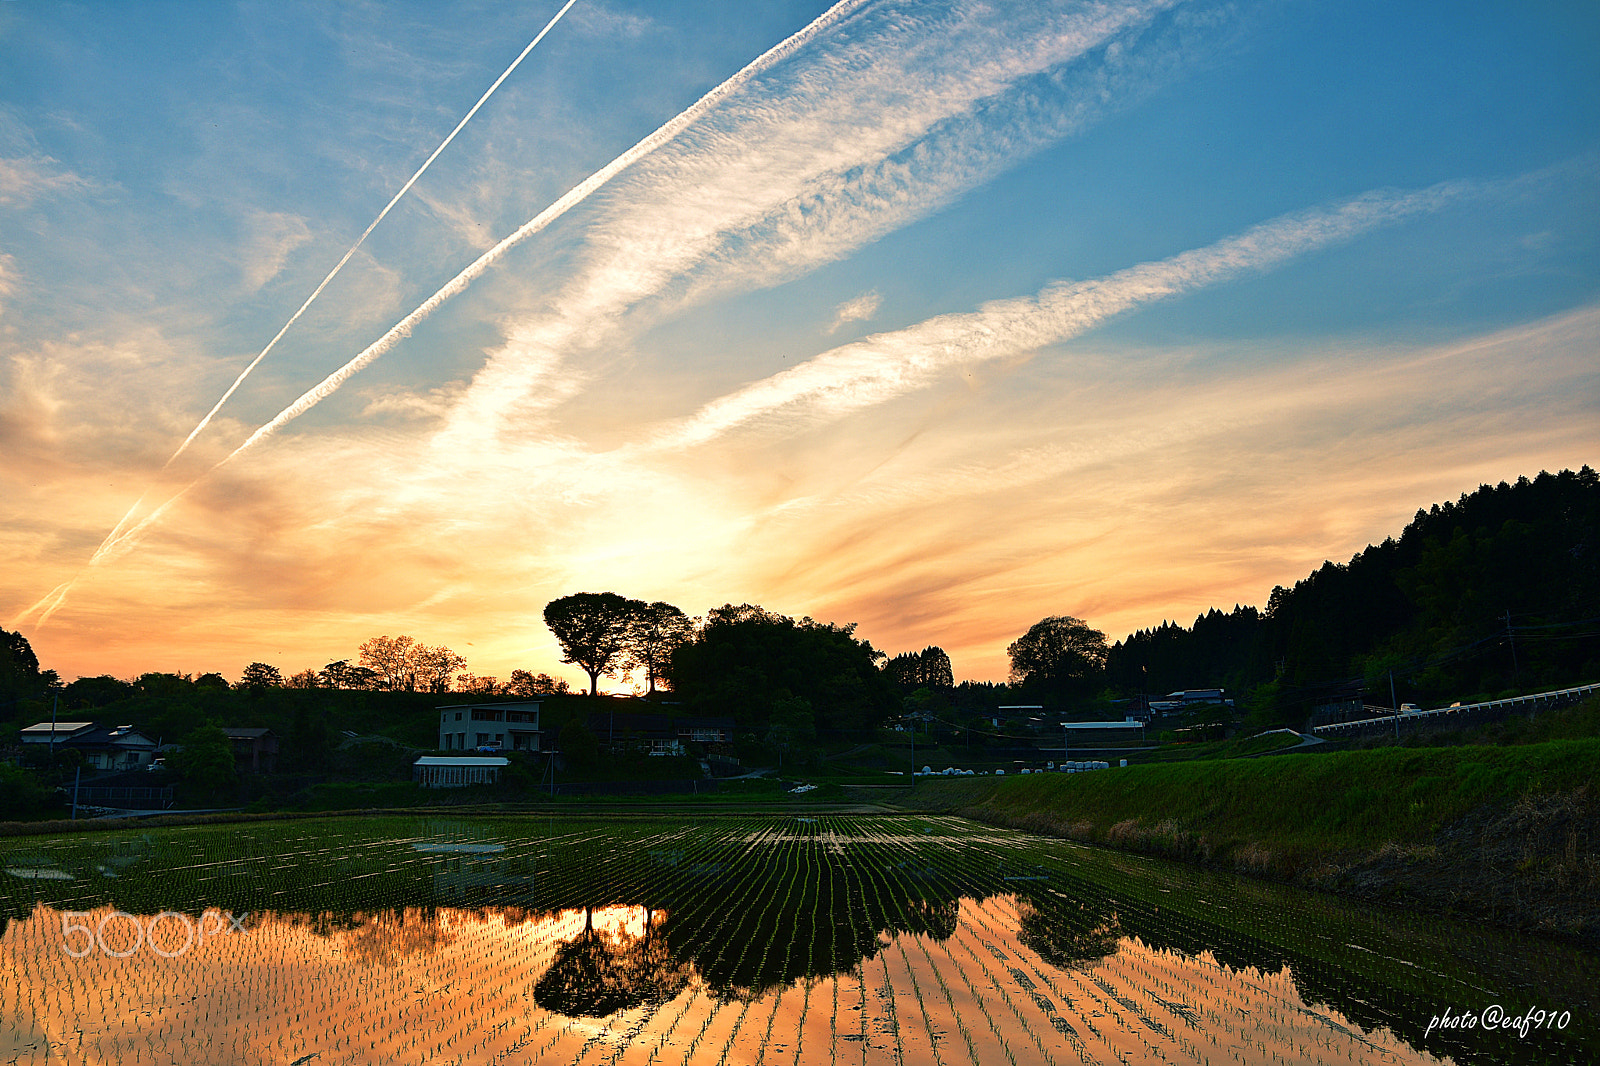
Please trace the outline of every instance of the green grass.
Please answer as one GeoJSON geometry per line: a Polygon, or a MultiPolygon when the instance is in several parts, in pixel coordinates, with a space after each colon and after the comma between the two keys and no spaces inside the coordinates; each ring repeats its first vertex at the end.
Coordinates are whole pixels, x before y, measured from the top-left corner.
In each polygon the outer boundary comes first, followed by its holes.
{"type": "Polygon", "coordinates": [[[1035,775],[1002,779],[927,782],[919,784],[915,805],[972,809],[1010,824],[1054,823],[1057,828],[1078,827],[1070,835],[1115,841],[1117,828],[1203,836],[1207,850],[1222,851],[1252,844],[1295,853],[1377,848],[1385,844],[1425,844],[1445,826],[1488,804],[1511,804],[1525,796],[1565,792],[1593,782],[1600,767],[1600,739],[1581,739],[1511,747],[1396,748],[1238,760],[1188,761],[1071,775],[1035,775]]]}

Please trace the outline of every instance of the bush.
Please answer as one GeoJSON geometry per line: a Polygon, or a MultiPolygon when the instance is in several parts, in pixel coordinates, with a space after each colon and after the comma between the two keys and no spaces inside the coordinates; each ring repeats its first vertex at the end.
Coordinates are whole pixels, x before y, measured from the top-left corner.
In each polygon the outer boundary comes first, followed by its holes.
{"type": "Polygon", "coordinates": [[[15,766],[0,765],[0,809],[15,817],[23,820],[44,815],[52,795],[34,774],[15,766]]]}

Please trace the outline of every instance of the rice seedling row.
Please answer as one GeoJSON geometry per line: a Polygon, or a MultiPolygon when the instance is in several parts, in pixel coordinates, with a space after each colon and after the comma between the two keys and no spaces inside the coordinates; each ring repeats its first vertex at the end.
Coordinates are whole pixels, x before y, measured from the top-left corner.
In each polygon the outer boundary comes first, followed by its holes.
{"type": "Polygon", "coordinates": [[[1512,939],[1434,919],[1382,918],[1315,896],[938,817],[752,816],[685,822],[401,817],[155,831],[118,840],[91,836],[0,843],[0,1061],[128,1062],[353,1063],[793,1064],[1199,1062],[1521,1061],[1535,1040],[1542,1061],[1593,1061],[1594,959],[1560,947],[1521,952],[1512,939]],[[1544,995],[1583,1009],[1581,1025],[1531,1034],[1425,1033],[1428,1012],[1451,1000],[1544,995]]]}

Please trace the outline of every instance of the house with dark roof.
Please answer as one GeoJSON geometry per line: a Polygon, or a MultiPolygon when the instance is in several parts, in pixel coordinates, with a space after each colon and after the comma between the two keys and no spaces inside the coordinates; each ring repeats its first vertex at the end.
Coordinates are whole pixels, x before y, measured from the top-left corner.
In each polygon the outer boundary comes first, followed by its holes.
{"type": "Polygon", "coordinates": [[[242,771],[254,773],[275,773],[276,761],[279,751],[279,738],[271,729],[251,727],[223,727],[223,731],[232,745],[236,767],[242,771]]]}
{"type": "Polygon", "coordinates": [[[42,722],[24,728],[20,732],[25,749],[38,750],[46,746],[59,750],[76,750],[82,754],[85,765],[100,770],[115,771],[142,767],[151,764],[157,743],[130,725],[110,727],[91,722],[42,722]]]}
{"type": "Polygon", "coordinates": [[[691,744],[710,746],[732,743],[736,721],[730,717],[700,717],[620,712],[593,712],[588,717],[586,725],[599,741],[614,748],[636,748],[655,754],[684,755],[691,744]]]}

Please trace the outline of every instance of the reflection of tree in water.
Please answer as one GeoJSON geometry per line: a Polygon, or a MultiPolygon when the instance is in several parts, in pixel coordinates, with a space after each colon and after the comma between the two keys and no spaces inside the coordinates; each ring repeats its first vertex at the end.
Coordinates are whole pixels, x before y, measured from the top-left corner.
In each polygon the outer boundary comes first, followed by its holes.
{"type": "Polygon", "coordinates": [[[1069,898],[1050,893],[1028,896],[1019,896],[1017,900],[1021,942],[1053,965],[1064,969],[1085,968],[1116,953],[1124,932],[1117,912],[1101,902],[1087,897],[1069,898]]]}
{"type": "Polygon", "coordinates": [[[347,954],[354,960],[382,965],[394,965],[403,958],[430,953],[454,942],[456,934],[440,926],[437,910],[432,909],[407,908],[402,910],[388,910],[370,914],[353,914],[346,920],[339,939],[347,954]]]}
{"type": "Polygon", "coordinates": [[[612,937],[594,928],[592,908],[585,908],[585,930],[558,950],[554,961],[534,987],[534,1000],[540,1007],[573,1017],[601,1017],[649,1003],[660,1003],[675,997],[687,984],[690,971],[687,964],[676,961],[665,938],[657,934],[654,916],[647,910],[643,935],[636,937],[623,932],[612,937]]]}
{"type": "Polygon", "coordinates": [[[899,934],[925,935],[942,941],[955,933],[959,911],[959,892],[934,878],[914,885],[901,878],[874,880],[870,868],[850,868],[847,857],[831,857],[797,877],[798,871],[771,870],[753,888],[749,883],[714,877],[697,885],[692,898],[699,902],[674,913],[662,929],[676,956],[692,963],[714,996],[751,999],[775,987],[852,971],[876,956],[899,934]],[[742,899],[748,901],[735,907],[721,901],[742,899]]]}

